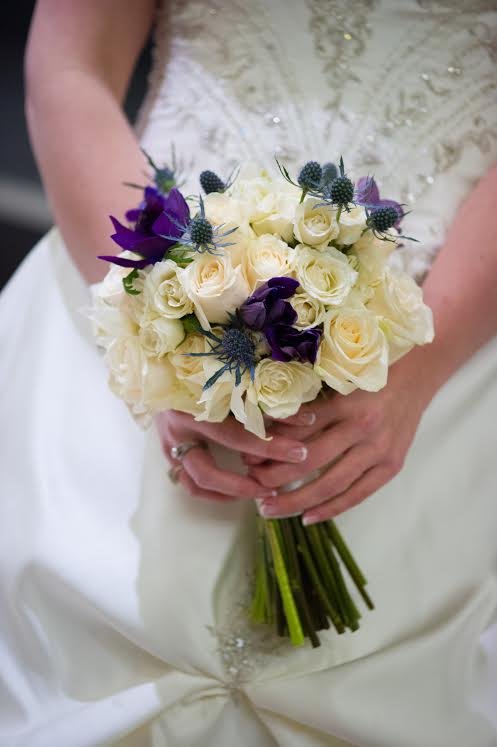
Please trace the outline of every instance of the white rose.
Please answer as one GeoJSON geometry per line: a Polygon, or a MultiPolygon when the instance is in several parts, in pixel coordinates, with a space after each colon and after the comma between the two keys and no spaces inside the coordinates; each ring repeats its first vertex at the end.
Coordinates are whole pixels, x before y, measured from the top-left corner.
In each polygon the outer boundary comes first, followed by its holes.
{"type": "Polygon", "coordinates": [[[390,363],[394,362],[411,349],[412,345],[420,345],[432,342],[434,336],[433,317],[431,309],[424,303],[422,290],[408,274],[395,271],[388,267],[384,271],[383,281],[375,287],[374,297],[368,304],[368,308],[382,318],[382,324],[390,344],[390,363]]]}
{"type": "Polygon", "coordinates": [[[386,385],[388,371],[388,343],[375,314],[364,308],[349,307],[328,312],[324,325],[324,337],[319,349],[315,370],[331,388],[343,394],[348,394],[357,387],[368,391],[378,391],[386,385]]]}
{"type": "Polygon", "coordinates": [[[344,303],[357,278],[357,272],[353,270],[345,255],[333,247],[328,247],[323,252],[298,244],[294,251],[294,267],[301,286],[309,295],[327,305],[338,306],[344,303]]]}
{"type": "Polygon", "coordinates": [[[302,363],[294,361],[288,362],[281,362],[266,358],[259,362],[256,367],[254,385],[258,403],[264,412],[271,417],[280,418],[286,418],[296,413],[303,403],[314,400],[321,388],[321,381],[312,368],[302,363]]]}
{"type": "Polygon", "coordinates": [[[166,357],[160,360],[147,357],[137,336],[115,339],[105,355],[105,361],[109,369],[109,385],[112,391],[127,403],[133,415],[145,425],[149,424],[151,418],[155,413],[172,408],[191,412],[191,406],[195,405],[192,396],[176,377],[174,369],[166,357]]]}
{"type": "MultiPolygon", "coordinates": [[[[138,335],[138,322],[143,306],[143,300],[137,296],[131,296],[124,291],[122,280],[130,272],[129,268],[123,268],[112,264],[106,276],[100,283],[92,285],[90,289],[92,301],[89,314],[96,342],[100,347],[107,348],[115,338],[138,335]]],[[[140,271],[136,287],[143,286],[144,273],[140,271]]],[[[128,251],[127,255],[132,256],[128,251]]]]}
{"type": "Polygon", "coordinates": [[[366,225],[367,216],[365,210],[361,205],[348,210],[343,209],[339,219],[339,232],[337,242],[344,245],[351,245],[358,241],[366,225]]]}
{"type": "MultiPolygon", "coordinates": [[[[217,422],[223,422],[228,416],[230,411],[231,401],[235,387],[235,376],[228,371],[224,371],[222,375],[211,385],[203,390],[199,399],[199,403],[202,407],[201,412],[195,418],[200,421],[217,422]]],[[[224,364],[216,358],[204,358],[204,385],[224,364]]]]}
{"type": "Polygon", "coordinates": [[[204,253],[196,256],[193,262],[184,269],[180,270],[180,279],[187,294],[194,304],[195,312],[203,328],[209,328],[209,323],[225,323],[228,319],[228,315],[244,302],[250,293],[249,286],[240,266],[233,267],[229,254],[215,255],[204,253]]]}
{"type": "Polygon", "coordinates": [[[318,325],[323,322],[325,315],[325,307],[321,301],[311,296],[303,290],[301,290],[288,299],[289,302],[297,313],[297,318],[293,326],[302,329],[307,329],[318,325]]]}
{"type": "Polygon", "coordinates": [[[295,211],[300,195],[300,191],[292,185],[280,180],[274,182],[266,176],[261,176],[251,179],[240,179],[235,182],[235,188],[245,208],[245,214],[253,229],[257,235],[270,234],[277,234],[287,243],[293,240],[293,223],[295,211]]]}
{"type": "Polygon", "coordinates": [[[186,293],[178,274],[179,267],[174,261],[167,259],[160,262],[155,263],[145,279],[143,292],[145,299],[146,316],[153,317],[157,316],[178,319],[193,312],[193,303],[186,293]]]}
{"type": "Polygon", "coordinates": [[[230,254],[234,267],[242,261],[246,248],[247,239],[254,234],[244,213],[243,206],[238,199],[227,193],[215,193],[208,194],[204,198],[204,206],[207,219],[215,226],[221,226],[220,233],[224,233],[236,229],[219,241],[230,244],[223,249],[230,254]]]}
{"type": "Polygon", "coordinates": [[[164,317],[159,317],[145,322],[140,328],[139,335],[139,339],[145,352],[149,355],[159,358],[176,348],[183,340],[185,336],[185,332],[182,322],[177,319],[171,319],[164,317]]]}
{"type": "Polygon", "coordinates": [[[245,273],[251,287],[252,291],[260,284],[265,282],[271,278],[290,275],[292,271],[293,250],[276,235],[266,234],[249,241],[244,262],[245,273]]]}
{"type": "Polygon", "coordinates": [[[304,202],[298,205],[295,212],[294,227],[294,232],[295,236],[299,242],[318,249],[326,247],[330,242],[338,236],[339,231],[339,227],[335,217],[337,212],[331,208],[321,204],[323,202],[316,198],[307,198],[304,202]]]}

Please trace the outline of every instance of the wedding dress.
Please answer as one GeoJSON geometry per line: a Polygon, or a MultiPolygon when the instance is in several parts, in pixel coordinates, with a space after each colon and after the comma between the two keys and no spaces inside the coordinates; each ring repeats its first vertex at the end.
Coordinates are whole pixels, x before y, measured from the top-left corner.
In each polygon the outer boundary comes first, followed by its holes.
{"type": "MultiPolygon", "coordinates": [[[[4,747],[230,747],[236,743],[249,747],[495,747],[497,743],[497,338],[490,342],[447,382],[427,410],[403,470],[392,482],[337,520],[369,579],[376,610],[364,614],[360,631],[339,636],[331,630],[321,634],[322,646],[293,648],[265,631],[248,627],[244,609],[250,589],[254,510],[251,501],[212,505],[192,498],[170,481],[155,431],[142,433],[107,387],[106,373],[82,311],[89,301],[87,292],[55,228],[31,251],[0,299],[1,495],[0,744],[4,747]]],[[[394,259],[420,280],[430,264],[461,201],[497,158],[497,12],[494,0],[178,0],[159,12],[154,70],[138,129],[143,146],[160,162],[168,160],[173,141],[189,175],[208,167],[226,177],[234,164],[250,160],[271,169],[275,153],[291,170],[307,159],[337,160],[341,154],[354,177],[374,172],[385,196],[403,200],[411,210],[404,231],[420,240],[397,251],[394,259]]],[[[221,456],[234,469],[238,456],[228,451],[221,456]]],[[[197,190],[196,175],[186,189],[197,190]]]]}

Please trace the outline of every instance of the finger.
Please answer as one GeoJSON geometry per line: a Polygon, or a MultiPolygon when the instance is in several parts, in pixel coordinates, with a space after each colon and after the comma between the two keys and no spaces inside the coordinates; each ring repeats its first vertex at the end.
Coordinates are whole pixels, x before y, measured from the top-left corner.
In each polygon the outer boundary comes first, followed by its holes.
{"type": "Polygon", "coordinates": [[[303,524],[307,525],[330,519],[349,509],[358,504],[373,494],[390,480],[392,476],[388,470],[383,465],[374,467],[368,470],[354,483],[345,491],[336,497],[319,505],[318,507],[304,513],[302,520],[303,524]]]}
{"type": "Polygon", "coordinates": [[[241,454],[242,461],[248,466],[255,465],[259,465],[264,463],[268,460],[265,460],[263,457],[259,457],[249,454],[241,454]]]}
{"type": "Polygon", "coordinates": [[[222,469],[218,467],[212,455],[208,450],[201,448],[196,448],[189,450],[182,461],[182,466],[199,488],[208,491],[212,491],[226,495],[244,498],[269,497],[276,494],[276,491],[262,486],[253,478],[222,469]]]}
{"type": "Polygon", "coordinates": [[[213,491],[204,490],[197,485],[187,472],[183,469],[180,474],[178,479],[181,484],[187,491],[191,495],[197,498],[225,502],[235,500],[235,496],[230,496],[213,491]]]}
{"type": "Polygon", "coordinates": [[[260,513],[266,518],[276,518],[294,514],[298,511],[302,512],[317,506],[344,492],[367,470],[375,464],[374,450],[367,446],[359,445],[351,449],[331,467],[319,477],[296,490],[280,494],[274,498],[264,499],[259,506],[260,513]]]}
{"type": "Polygon", "coordinates": [[[249,474],[262,484],[268,487],[278,487],[296,480],[301,479],[310,473],[325,466],[347,451],[360,440],[362,434],[358,423],[352,419],[331,427],[316,437],[308,443],[308,456],[305,462],[298,464],[284,464],[277,462],[259,465],[250,465],[249,474]]]}
{"type": "MultiPolygon", "coordinates": [[[[269,441],[261,439],[245,430],[242,424],[230,417],[222,423],[192,422],[185,424],[186,428],[183,432],[183,436],[187,434],[191,439],[199,434],[228,448],[247,453],[266,459],[297,463],[305,460],[307,456],[307,447],[297,440],[277,436],[269,441]]],[[[172,428],[177,433],[176,423],[172,428]]]]}
{"type": "Polygon", "coordinates": [[[340,419],[337,412],[336,401],[335,396],[329,399],[319,398],[311,403],[302,405],[296,414],[286,419],[275,419],[269,431],[271,435],[278,435],[290,438],[296,438],[299,440],[306,440],[310,436],[322,430],[340,419]]]}

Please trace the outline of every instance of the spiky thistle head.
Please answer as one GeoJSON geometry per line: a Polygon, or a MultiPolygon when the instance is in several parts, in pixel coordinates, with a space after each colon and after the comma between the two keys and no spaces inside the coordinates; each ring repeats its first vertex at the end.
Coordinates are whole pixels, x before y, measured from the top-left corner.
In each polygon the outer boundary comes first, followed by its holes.
{"type": "Polygon", "coordinates": [[[226,188],[225,184],[222,180],[215,172],[209,170],[205,170],[201,172],[199,179],[200,184],[205,193],[208,194],[216,192],[224,192],[226,188]]]}
{"type": "Polygon", "coordinates": [[[345,173],[343,159],[341,156],[340,161],[340,175],[333,179],[329,185],[329,198],[332,203],[337,205],[340,208],[347,208],[350,202],[352,202],[354,197],[354,185],[352,181],[345,173]]]}
{"type": "Polygon", "coordinates": [[[318,189],[322,178],[322,166],[316,161],[309,161],[301,168],[297,179],[299,186],[308,191],[318,189]]]}
{"type": "Polygon", "coordinates": [[[214,331],[201,330],[208,339],[210,347],[210,352],[188,354],[199,357],[208,356],[217,358],[223,365],[206,381],[203,387],[204,391],[209,388],[227,371],[235,376],[235,385],[240,385],[244,373],[249,372],[253,381],[255,373],[255,367],[260,357],[258,353],[258,334],[245,327],[237,315],[229,314],[229,324],[223,327],[217,335],[214,331]]]}
{"type": "Polygon", "coordinates": [[[153,179],[156,186],[163,194],[167,194],[175,187],[180,186],[180,167],[177,161],[174,145],[171,150],[171,165],[166,164],[161,167],[157,165],[148,152],[143,149],[141,149],[147,161],[153,172],[153,179]]]}
{"type": "Polygon", "coordinates": [[[395,207],[388,206],[375,208],[369,213],[367,224],[375,231],[379,233],[383,233],[395,226],[399,219],[399,212],[395,207]]]}

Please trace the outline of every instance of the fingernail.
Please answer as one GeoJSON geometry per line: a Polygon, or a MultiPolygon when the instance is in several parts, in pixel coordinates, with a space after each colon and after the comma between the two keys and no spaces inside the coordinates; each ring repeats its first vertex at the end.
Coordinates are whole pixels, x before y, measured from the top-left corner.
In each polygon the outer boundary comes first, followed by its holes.
{"type": "Polygon", "coordinates": [[[288,518],[297,516],[301,514],[301,512],[286,513],[282,513],[280,508],[277,505],[266,503],[262,501],[257,503],[259,512],[259,514],[265,518],[288,518]]]}
{"type": "Polygon", "coordinates": [[[317,417],[315,413],[313,412],[302,412],[298,417],[299,424],[304,425],[313,425],[316,421],[317,417]]]}
{"type": "Polygon", "coordinates": [[[298,447],[291,449],[288,453],[288,457],[290,461],[297,462],[304,462],[307,458],[308,452],[307,448],[302,446],[303,447],[298,447]]]}
{"type": "Polygon", "coordinates": [[[318,523],[323,520],[321,517],[312,515],[304,515],[302,519],[302,525],[307,526],[318,523]]]}

